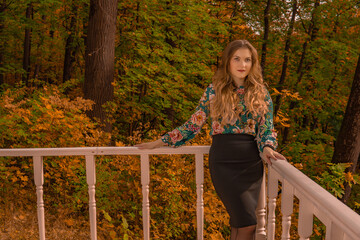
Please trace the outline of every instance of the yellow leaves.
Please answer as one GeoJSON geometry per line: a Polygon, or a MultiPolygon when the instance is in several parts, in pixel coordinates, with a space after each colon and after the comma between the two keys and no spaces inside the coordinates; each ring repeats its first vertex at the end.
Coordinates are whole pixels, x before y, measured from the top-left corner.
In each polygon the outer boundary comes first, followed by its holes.
{"type": "Polygon", "coordinates": [[[18,178],[14,176],[11,178],[12,183],[13,182],[17,182],[18,180],[18,178]]]}
{"type": "Polygon", "coordinates": [[[316,236],[320,236],[323,234],[319,232],[316,225],[315,224],[314,231],[314,232],[316,236]]]}
{"type": "Polygon", "coordinates": [[[22,118],[26,124],[31,125],[32,123],[28,117],[29,116],[23,116],[23,118],[22,118]]]}
{"type": "Polygon", "coordinates": [[[224,240],[224,239],[221,233],[217,232],[216,233],[212,233],[211,236],[210,234],[211,240],[224,240]]]}
{"type": "Polygon", "coordinates": [[[360,183],[360,176],[358,174],[354,174],[350,172],[347,172],[344,174],[345,180],[350,186],[350,188],[353,184],[357,184],[360,183]]]}
{"type": "Polygon", "coordinates": [[[112,219],[108,213],[104,210],[102,210],[102,212],[104,216],[104,218],[110,222],[112,221],[112,219]]]}
{"type": "Polygon", "coordinates": [[[53,109],[51,108],[53,107],[49,104],[45,104],[45,108],[49,110],[53,109]]]}
{"type": "Polygon", "coordinates": [[[114,144],[116,145],[114,146],[121,147],[126,145],[122,142],[118,141],[114,144]]]}
{"type": "Polygon", "coordinates": [[[354,180],[353,176],[351,172],[346,172],[345,175],[345,181],[349,182],[353,182],[354,180]]]}
{"type": "Polygon", "coordinates": [[[277,114],[274,118],[274,123],[277,123],[284,127],[290,127],[290,124],[288,123],[290,120],[290,119],[287,115],[287,114],[285,115],[280,109],[277,114]]]}
{"type": "Polygon", "coordinates": [[[117,237],[117,235],[115,231],[113,230],[111,230],[109,234],[111,238],[112,239],[116,239],[117,237]]]}
{"type": "Polygon", "coordinates": [[[23,182],[27,182],[29,180],[27,176],[20,176],[20,178],[23,182]]]}
{"type": "Polygon", "coordinates": [[[276,88],[272,88],[273,92],[273,95],[282,95],[282,97],[286,97],[294,100],[300,100],[303,98],[301,97],[300,96],[298,92],[296,92],[294,93],[289,90],[285,89],[282,89],[280,93],[276,88]]]}
{"type": "Polygon", "coordinates": [[[56,86],[48,86],[34,91],[30,93],[25,89],[9,89],[0,100],[0,104],[2,112],[0,121],[4,126],[3,139],[11,139],[11,141],[6,141],[7,145],[2,147],[60,147],[73,146],[71,147],[90,145],[100,145],[108,140],[108,135],[97,129],[96,123],[92,121],[85,115],[84,111],[91,109],[93,102],[79,97],[74,100],[68,98],[60,93],[56,86]]]}
{"type": "Polygon", "coordinates": [[[70,218],[71,219],[65,219],[64,221],[66,225],[66,226],[71,227],[74,225],[74,220],[70,218]]]}
{"type": "Polygon", "coordinates": [[[194,228],[195,230],[197,227],[197,222],[196,218],[193,218],[191,221],[192,225],[194,228]]]}
{"type": "Polygon", "coordinates": [[[186,231],[190,226],[190,224],[186,223],[181,223],[181,230],[186,231]]]}
{"type": "Polygon", "coordinates": [[[274,90],[274,95],[279,95],[280,93],[276,88],[272,88],[273,92],[274,90]]]}
{"type": "Polygon", "coordinates": [[[296,163],[292,165],[295,165],[293,166],[300,170],[304,169],[303,168],[303,167],[302,163],[296,163]]]}

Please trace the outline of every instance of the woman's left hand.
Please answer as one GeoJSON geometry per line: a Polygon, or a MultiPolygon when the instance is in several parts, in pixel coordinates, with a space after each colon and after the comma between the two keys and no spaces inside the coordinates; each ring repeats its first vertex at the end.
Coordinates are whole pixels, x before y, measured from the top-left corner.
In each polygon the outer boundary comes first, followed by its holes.
{"type": "Polygon", "coordinates": [[[262,155],[262,158],[270,165],[272,164],[271,159],[275,160],[279,159],[282,160],[286,160],[286,158],[281,154],[273,150],[272,148],[268,147],[264,147],[262,155]]]}

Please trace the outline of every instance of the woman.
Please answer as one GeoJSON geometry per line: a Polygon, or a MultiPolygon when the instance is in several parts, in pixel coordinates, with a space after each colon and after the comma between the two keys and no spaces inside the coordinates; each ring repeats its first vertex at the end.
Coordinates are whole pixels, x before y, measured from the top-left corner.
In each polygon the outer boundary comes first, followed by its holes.
{"type": "Polygon", "coordinates": [[[271,164],[270,158],[286,160],[284,156],[274,150],[277,146],[276,133],[273,126],[273,104],[269,93],[264,84],[256,50],[247,40],[236,40],[228,44],[223,53],[220,67],[213,77],[212,82],[205,91],[195,112],[187,122],[153,142],[134,145],[142,149],[151,149],[163,146],[179,147],[198,133],[208,117],[210,117],[212,127],[210,133],[213,138],[209,158],[209,165],[211,177],[216,191],[230,216],[231,234],[231,240],[240,240],[254,239],[256,223],[255,208],[256,210],[263,174],[263,164],[259,155],[262,152],[264,160],[271,164]]]}

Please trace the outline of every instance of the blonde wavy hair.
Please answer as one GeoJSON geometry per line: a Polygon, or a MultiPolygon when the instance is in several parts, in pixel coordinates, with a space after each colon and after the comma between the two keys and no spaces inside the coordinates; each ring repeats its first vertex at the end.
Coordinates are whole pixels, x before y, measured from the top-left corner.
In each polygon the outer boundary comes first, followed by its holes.
{"type": "Polygon", "coordinates": [[[233,124],[240,118],[241,108],[239,108],[239,97],[234,90],[236,87],[235,83],[230,74],[230,61],[236,51],[241,48],[246,48],[250,50],[251,54],[252,67],[248,75],[245,79],[244,84],[245,94],[244,98],[246,109],[246,114],[251,113],[254,117],[257,116],[264,117],[268,110],[265,100],[266,92],[261,70],[256,49],[246,40],[236,40],[229,43],[223,52],[221,62],[219,67],[212,79],[215,95],[211,102],[211,117],[215,120],[221,120],[221,125],[223,126],[227,124],[233,124]]]}

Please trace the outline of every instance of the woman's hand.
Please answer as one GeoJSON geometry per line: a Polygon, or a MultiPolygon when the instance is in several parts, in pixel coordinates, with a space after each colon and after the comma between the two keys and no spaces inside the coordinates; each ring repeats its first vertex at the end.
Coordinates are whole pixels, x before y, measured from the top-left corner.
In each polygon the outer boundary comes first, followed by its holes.
{"type": "Polygon", "coordinates": [[[143,143],[134,145],[134,147],[138,147],[140,149],[151,149],[158,148],[162,146],[166,146],[166,144],[160,139],[157,140],[152,142],[143,143]]]}
{"type": "Polygon", "coordinates": [[[268,147],[264,147],[262,157],[270,166],[272,164],[271,159],[278,160],[276,159],[285,160],[287,159],[281,154],[273,150],[272,148],[268,147]]]}

